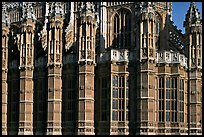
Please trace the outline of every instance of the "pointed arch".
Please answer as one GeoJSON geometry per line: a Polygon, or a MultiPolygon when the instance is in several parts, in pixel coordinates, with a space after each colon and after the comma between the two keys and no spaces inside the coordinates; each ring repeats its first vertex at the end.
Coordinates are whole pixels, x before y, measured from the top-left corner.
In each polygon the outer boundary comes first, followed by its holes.
{"type": "Polygon", "coordinates": [[[112,33],[113,39],[112,43],[115,48],[128,48],[130,47],[129,43],[131,43],[131,11],[129,9],[125,8],[121,8],[113,15],[112,20],[113,24],[112,27],[113,25],[112,33]]]}

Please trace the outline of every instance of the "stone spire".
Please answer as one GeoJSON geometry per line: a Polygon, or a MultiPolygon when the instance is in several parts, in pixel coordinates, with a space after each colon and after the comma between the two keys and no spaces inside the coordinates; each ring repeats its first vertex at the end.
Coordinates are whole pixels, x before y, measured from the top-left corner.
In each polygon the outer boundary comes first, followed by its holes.
{"type": "Polygon", "coordinates": [[[187,24],[191,25],[192,24],[196,24],[201,22],[200,15],[200,13],[197,8],[195,4],[195,2],[191,2],[190,5],[190,6],[187,12],[185,21],[184,22],[184,28],[187,24]]]}
{"type": "Polygon", "coordinates": [[[7,25],[9,25],[10,22],[7,10],[7,6],[6,6],[5,2],[2,2],[2,24],[5,23],[7,25]]]}
{"type": "Polygon", "coordinates": [[[33,2],[23,2],[23,8],[24,6],[23,11],[23,18],[26,19],[36,19],[36,18],[33,11],[33,5],[32,7],[33,2]]]}

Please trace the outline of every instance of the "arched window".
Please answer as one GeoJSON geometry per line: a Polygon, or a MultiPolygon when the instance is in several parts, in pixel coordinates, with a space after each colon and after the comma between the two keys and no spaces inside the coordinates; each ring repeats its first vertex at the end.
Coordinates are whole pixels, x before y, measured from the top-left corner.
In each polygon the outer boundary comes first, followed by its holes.
{"type": "Polygon", "coordinates": [[[117,13],[114,17],[114,27],[113,36],[114,34],[113,39],[113,43],[115,47],[119,47],[119,16],[117,13]]]}
{"type": "Polygon", "coordinates": [[[161,25],[162,21],[160,15],[158,14],[156,14],[156,33],[158,36],[161,30],[161,25]]]}
{"type": "Polygon", "coordinates": [[[125,9],[120,9],[118,13],[117,12],[113,19],[113,46],[117,48],[126,48],[130,47],[131,39],[131,15],[129,11],[125,9]]]}
{"type": "Polygon", "coordinates": [[[161,17],[157,12],[156,17],[155,28],[156,38],[157,36],[156,41],[156,49],[160,48],[159,47],[159,34],[161,30],[162,21],[161,17]]]}

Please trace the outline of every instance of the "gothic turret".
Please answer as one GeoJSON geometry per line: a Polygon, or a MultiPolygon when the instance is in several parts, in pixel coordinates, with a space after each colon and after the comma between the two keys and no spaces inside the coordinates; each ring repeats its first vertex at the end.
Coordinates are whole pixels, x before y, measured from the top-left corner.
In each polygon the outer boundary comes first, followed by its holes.
{"type": "Polygon", "coordinates": [[[78,111],[77,122],[78,120],[77,127],[77,134],[81,135],[82,134],[88,134],[93,135],[94,133],[94,110],[89,108],[94,108],[94,77],[95,55],[95,46],[96,24],[96,20],[94,10],[94,6],[93,2],[81,2],[80,5],[81,3],[78,13],[78,20],[77,24],[78,30],[78,39],[79,39],[77,47],[78,61],[78,90],[78,94],[77,107],[78,111]]]}
{"type": "MultiPolygon", "coordinates": [[[[156,59],[155,54],[155,30],[156,26],[155,19],[155,11],[153,3],[149,2],[144,2],[141,8],[139,24],[140,24],[140,44],[139,51],[140,49],[139,56],[137,71],[137,79],[138,81],[142,80],[140,85],[138,85],[137,91],[138,93],[136,99],[137,97],[138,102],[140,102],[136,108],[136,111],[139,112],[136,120],[137,128],[141,130],[144,130],[144,128],[148,131],[152,129],[153,123],[155,123],[154,119],[156,118],[156,112],[154,111],[150,111],[146,112],[145,110],[141,109],[139,109],[141,105],[142,107],[146,106],[148,110],[155,110],[155,99],[156,99],[154,95],[155,89],[155,72],[151,70],[155,70],[155,63],[156,59]],[[142,126],[140,125],[145,125],[145,124],[149,126],[142,126]],[[152,117],[148,117],[148,115],[150,116],[152,117]]],[[[143,134],[136,131],[137,133],[135,134],[143,134]]],[[[147,133],[150,134],[152,133],[147,133]]]]}
{"type": "Polygon", "coordinates": [[[56,134],[60,135],[62,134],[61,121],[61,116],[62,108],[61,110],[62,104],[62,82],[61,78],[62,66],[62,42],[63,22],[63,18],[64,20],[61,2],[51,2],[47,4],[47,8],[49,8],[48,18],[47,27],[47,47],[48,51],[47,54],[48,60],[47,64],[48,80],[48,86],[47,93],[48,91],[47,114],[47,121],[46,134],[49,135],[56,135],[56,134]],[[54,109],[49,109],[51,108],[56,108],[54,109]]]}
{"type": "Polygon", "coordinates": [[[140,48],[140,59],[147,59],[154,60],[155,56],[155,43],[154,36],[155,26],[154,28],[155,22],[155,15],[153,6],[151,2],[147,2],[143,3],[140,15],[140,48]]]}
{"type": "Polygon", "coordinates": [[[194,134],[201,133],[202,127],[201,128],[202,112],[202,105],[201,101],[202,87],[202,40],[202,25],[200,17],[200,13],[198,11],[194,2],[191,2],[190,5],[189,9],[187,12],[186,16],[186,20],[184,21],[184,25],[186,32],[186,49],[188,58],[189,76],[189,95],[188,93],[189,100],[188,109],[190,114],[189,115],[188,119],[190,123],[188,129],[190,134],[194,134]]]}
{"type": "Polygon", "coordinates": [[[8,72],[8,48],[9,30],[9,25],[10,27],[8,15],[7,8],[5,3],[2,3],[2,135],[7,135],[7,108],[8,102],[7,98],[8,92],[7,76],[8,72]]]}
{"type": "Polygon", "coordinates": [[[189,9],[186,15],[186,20],[184,21],[184,25],[186,32],[186,39],[188,47],[189,62],[189,66],[192,67],[201,67],[202,65],[202,59],[201,61],[202,53],[202,23],[200,17],[200,13],[198,11],[194,2],[191,2],[189,9]]]}
{"type": "Polygon", "coordinates": [[[20,41],[20,65],[19,70],[20,68],[20,100],[19,104],[20,108],[19,113],[19,129],[18,134],[21,135],[32,135],[33,133],[33,78],[34,58],[34,40],[35,20],[35,16],[33,12],[32,2],[23,2],[23,15],[21,28],[20,41]]]}

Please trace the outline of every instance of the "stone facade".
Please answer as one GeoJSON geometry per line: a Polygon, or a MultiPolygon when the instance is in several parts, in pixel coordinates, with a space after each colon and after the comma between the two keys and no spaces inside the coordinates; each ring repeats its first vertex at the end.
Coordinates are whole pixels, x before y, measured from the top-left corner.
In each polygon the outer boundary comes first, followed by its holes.
{"type": "Polygon", "coordinates": [[[176,28],[172,20],[172,2],[167,2],[2,2],[2,135],[130,135],[173,135],[202,134],[202,25],[200,14],[196,8],[195,3],[191,3],[184,22],[185,34],[176,28]]]}

